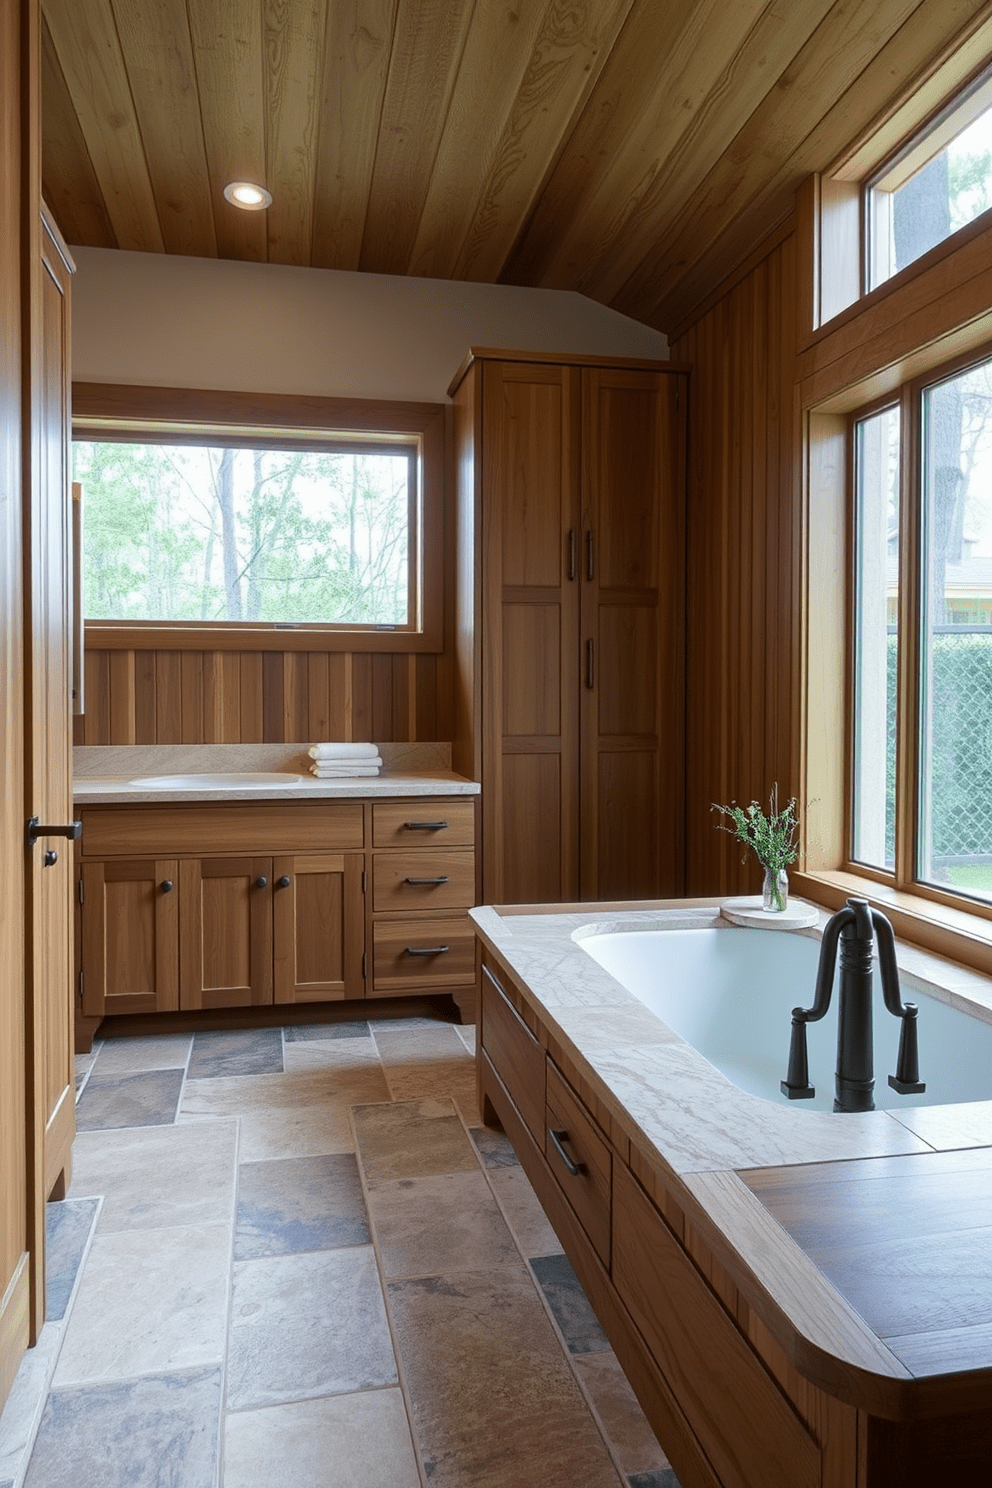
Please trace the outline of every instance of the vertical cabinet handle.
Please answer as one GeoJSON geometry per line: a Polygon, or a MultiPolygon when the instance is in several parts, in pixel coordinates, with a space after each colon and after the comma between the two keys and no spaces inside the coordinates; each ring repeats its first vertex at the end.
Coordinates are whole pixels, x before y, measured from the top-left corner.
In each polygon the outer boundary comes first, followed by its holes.
{"type": "Polygon", "coordinates": [[[547,1130],[554,1147],[569,1173],[573,1176],[580,1176],[585,1170],[585,1165],[581,1162],[575,1162],[565,1149],[564,1145],[569,1139],[568,1131],[561,1129],[555,1130],[549,1126],[547,1130]]]}
{"type": "Polygon", "coordinates": [[[594,537],[593,532],[589,530],[586,537],[586,576],[589,581],[593,580],[595,572],[594,537]]]}
{"type": "Polygon", "coordinates": [[[594,640],[590,638],[586,643],[586,687],[590,690],[594,689],[595,683],[595,659],[594,640]]]}
{"type": "Polygon", "coordinates": [[[575,529],[569,529],[567,541],[568,541],[568,547],[567,574],[569,581],[574,581],[577,574],[577,542],[575,529]]]}

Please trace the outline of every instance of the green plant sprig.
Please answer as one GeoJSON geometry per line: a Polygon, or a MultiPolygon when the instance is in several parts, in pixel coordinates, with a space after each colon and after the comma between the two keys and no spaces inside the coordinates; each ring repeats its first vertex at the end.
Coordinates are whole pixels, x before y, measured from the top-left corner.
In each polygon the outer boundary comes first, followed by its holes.
{"type": "Polygon", "coordinates": [[[776,875],[797,858],[799,827],[794,796],[780,811],[778,804],[778,788],[776,783],[771,793],[767,815],[755,800],[745,809],[733,802],[730,806],[713,803],[710,808],[730,818],[733,826],[718,824],[721,830],[727,831],[745,846],[753,850],[761,865],[776,875]]]}

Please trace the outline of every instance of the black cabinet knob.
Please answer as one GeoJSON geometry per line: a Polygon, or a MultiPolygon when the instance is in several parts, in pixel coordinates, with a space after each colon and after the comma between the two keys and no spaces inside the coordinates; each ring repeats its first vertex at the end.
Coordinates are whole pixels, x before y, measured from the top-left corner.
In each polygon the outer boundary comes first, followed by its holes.
{"type": "Polygon", "coordinates": [[[161,882],[161,889],[162,893],[167,894],[173,891],[174,885],[173,881],[167,879],[161,882]]]}
{"type": "Polygon", "coordinates": [[[268,882],[267,878],[264,876],[260,876],[256,881],[256,885],[260,890],[266,887],[268,882]]]}
{"type": "Polygon", "coordinates": [[[44,867],[53,866],[58,860],[58,852],[54,850],[46,850],[44,854],[43,863],[44,867]]]}
{"type": "Polygon", "coordinates": [[[281,889],[289,888],[291,880],[289,876],[283,875],[277,881],[277,887],[281,889]]]}

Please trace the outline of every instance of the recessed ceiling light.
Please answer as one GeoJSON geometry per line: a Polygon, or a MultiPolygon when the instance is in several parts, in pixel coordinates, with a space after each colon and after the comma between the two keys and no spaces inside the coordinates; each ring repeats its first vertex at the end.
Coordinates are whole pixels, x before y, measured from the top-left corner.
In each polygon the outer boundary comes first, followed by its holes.
{"type": "Polygon", "coordinates": [[[230,203],[242,209],[252,211],[263,210],[271,206],[272,196],[265,188],[247,181],[234,181],[225,186],[223,194],[230,203]]]}

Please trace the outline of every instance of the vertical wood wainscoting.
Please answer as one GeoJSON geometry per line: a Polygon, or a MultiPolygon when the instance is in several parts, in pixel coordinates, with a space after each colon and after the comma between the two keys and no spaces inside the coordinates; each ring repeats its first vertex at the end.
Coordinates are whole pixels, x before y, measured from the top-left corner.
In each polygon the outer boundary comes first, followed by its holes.
{"type": "Polygon", "coordinates": [[[90,745],[240,743],[274,743],[303,740],[375,740],[379,742],[448,741],[452,731],[445,656],[431,653],[388,653],[98,649],[87,646],[85,660],[86,716],[76,720],[76,743],[90,745]]]}
{"type": "Polygon", "coordinates": [[[775,782],[784,801],[798,786],[800,585],[798,486],[795,471],[793,397],[797,332],[797,245],[791,230],[755,261],[671,343],[671,356],[691,366],[687,511],[686,892],[690,895],[760,891],[754,862],[742,866],[740,846],[716,827],[710,803],[764,799],[775,782]]]}

